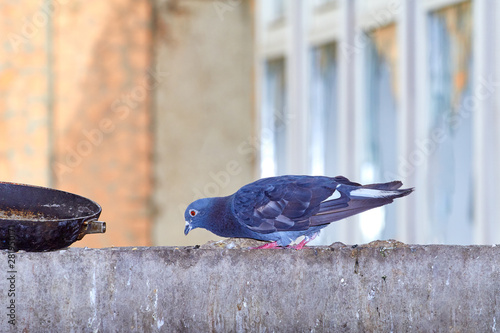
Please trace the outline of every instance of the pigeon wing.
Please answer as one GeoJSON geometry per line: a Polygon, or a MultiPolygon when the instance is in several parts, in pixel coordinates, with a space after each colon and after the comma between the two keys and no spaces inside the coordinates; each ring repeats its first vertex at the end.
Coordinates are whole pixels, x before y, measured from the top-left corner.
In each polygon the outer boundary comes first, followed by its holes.
{"type": "Polygon", "coordinates": [[[263,179],[245,186],[235,193],[233,200],[233,211],[239,222],[255,232],[264,233],[270,233],[280,231],[294,231],[307,230],[311,224],[310,217],[314,215],[319,211],[321,202],[330,197],[335,190],[335,183],[326,177],[290,176],[282,176],[263,179]]]}
{"type": "Polygon", "coordinates": [[[365,185],[363,186],[359,184],[350,182],[346,177],[335,177],[334,179],[341,185],[337,189],[340,194],[340,198],[332,200],[327,200],[321,203],[316,215],[310,218],[311,226],[315,226],[327,224],[361,213],[370,209],[386,205],[393,202],[394,199],[410,194],[414,189],[399,189],[402,185],[400,181],[395,181],[386,183],[365,185]]]}

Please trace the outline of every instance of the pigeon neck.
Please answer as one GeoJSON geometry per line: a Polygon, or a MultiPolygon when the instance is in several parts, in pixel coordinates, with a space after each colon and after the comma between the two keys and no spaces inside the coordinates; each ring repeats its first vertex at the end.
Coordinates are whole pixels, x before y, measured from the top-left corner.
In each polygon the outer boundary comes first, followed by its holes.
{"type": "Polygon", "coordinates": [[[221,197],[213,198],[210,211],[212,212],[210,218],[211,222],[207,229],[216,234],[223,237],[231,237],[232,231],[236,227],[235,222],[234,216],[232,215],[231,202],[231,196],[227,197],[221,197]]]}

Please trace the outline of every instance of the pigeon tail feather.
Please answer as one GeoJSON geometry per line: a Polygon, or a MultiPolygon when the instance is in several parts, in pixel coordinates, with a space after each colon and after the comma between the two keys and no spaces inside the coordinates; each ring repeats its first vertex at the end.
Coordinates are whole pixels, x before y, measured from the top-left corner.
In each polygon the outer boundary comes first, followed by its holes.
{"type": "Polygon", "coordinates": [[[359,186],[355,186],[340,184],[337,188],[341,195],[341,197],[337,199],[326,201],[321,203],[320,208],[317,214],[311,217],[311,225],[318,225],[327,224],[333,222],[361,213],[370,209],[376,208],[393,202],[394,199],[409,195],[414,190],[413,188],[403,189],[398,189],[403,185],[398,180],[392,182],[359,186]]]}

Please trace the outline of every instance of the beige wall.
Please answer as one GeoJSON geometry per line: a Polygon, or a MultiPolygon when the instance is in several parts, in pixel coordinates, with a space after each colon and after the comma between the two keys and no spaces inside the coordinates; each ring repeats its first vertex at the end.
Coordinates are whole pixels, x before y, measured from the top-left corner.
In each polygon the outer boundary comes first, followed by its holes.
{"type": "Polygon", "coordinates": [[[156,189],[154,196],[156,215],[153,231],[153,244],[158,245],[186,245],[203,243],[217,237],[204,230],[194,229],[187,237],[183,235],[184,223],[183,211],[191,201],[200,197],[229,195],[255,178],[255,156],[251,145],[254,135],[252,68],[253,62],[252,8],[249,1],[157,1],[157,20],[155,52],[157,69],[167,73],[165,81],[155,92],[154,120],[155,142],[155,159],[154,164],[156,189]]]}

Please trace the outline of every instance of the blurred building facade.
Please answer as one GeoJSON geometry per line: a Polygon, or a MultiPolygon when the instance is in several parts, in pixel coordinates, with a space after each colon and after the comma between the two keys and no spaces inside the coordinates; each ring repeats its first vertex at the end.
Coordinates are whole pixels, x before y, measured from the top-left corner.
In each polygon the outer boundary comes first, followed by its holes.
{"type": "Polygon", "coordinates": [[[54,187],[85,196],[99,203],[104,209],[100,219],[107,222],[107,234],[86,237],[73,245],[94,247],[199,244],[215,237],[200,229],[184,237],[184,209],[193,200],[204,196],[229,194],[256,177],[255,158],[258,147],[255,131],[252,77],[253,57],[252,2],[200,1],[126,1],[88,2],[75,0],[0,2],[0,23],[3,40],[0,56],[0,180],[54,187]]]}
{"type": "Polygon", "coordinates": [[[499,103],[500,51],[495,41],[500,32],[500,5],[491,0],[216,0],[210,1],[182,0],[83,2],[79,0],[58,0],[47,2],[0,3],[0,26],[4,35],[0,57],[0,179],[55,187],[89,197],[103,206],[102,219],[109,223],[107,234],[87,237],[75,246],[122,246],[199,244],[216,237],[203,230],[195,230],[184,238],[184,207],[199,197],[229,195],[243,185],[260,177],[284,174],[344,175],[363,184],[398,179],[417,190],[410,196],[385,207],[329,226],[315,244],[326,244],[336,241],[352,243],[391,238],[410,243],[487,244],[500,243],[500,228],[496,206],[500,146],[498,108],[499,103]]]}
{"type": "Polygon", "coordinates": [[[150,1],[118,1],[94,2],[57,0],[53,1],[0,2],[2,41],[0,56],[0,159],[0,178],[4,180],[53,187],[69,191],[91,198],[103,207],[102,219],[108,223],[107,233],[96,237],[86,237],[75,246],[96,246],[151,245],[152,142],[151,125],[151,93],[162,82],[164,75],[152,63],[152,7],[150,1]]]}
{"type": "Polygon", "coordinates": [[[416,190],[412,195],[393,204],[329,226],[315,242],[323,245],[339,240],[350,243],[392,238],[411,243],[488,244],[500,242],[500,226],[496,209],[500,142],[497,134],[499,126],[498,109],[500,95],[497,90],[500,66],[496,39],[500,31],[500,7],[497,2],[485,0],[465,1],[448,0],[402,1],[378,0],[319,0],[313,1],[259,0],[256,7],[257,90],[262,140],[267,140],[262,150],[260,163],[261,175],[274,175],[288,173],[342,175],[363,183],[381,182],[398,179],[416,190]]]}
{"type": "Polygon", "coordinates": [[[153,236],[154,244],[185,245],[203,244],[218,237],[203,229],[194,229],[187,238],[184,234],[184,212],[188,204],[199,198],[230,195],[239,188],[257,177],[255,157],[259,147],[254,125],[253,78],[253,39],[252,6],[250,1],[167,1],[158,3],[158,28],[155,43],[155,58],[158,65],[168,73],[165,82],[155,92],[155,112],[154,131],[155,135],[154,162],[155,187],[154,200],[156,211],[153,236]]]}

